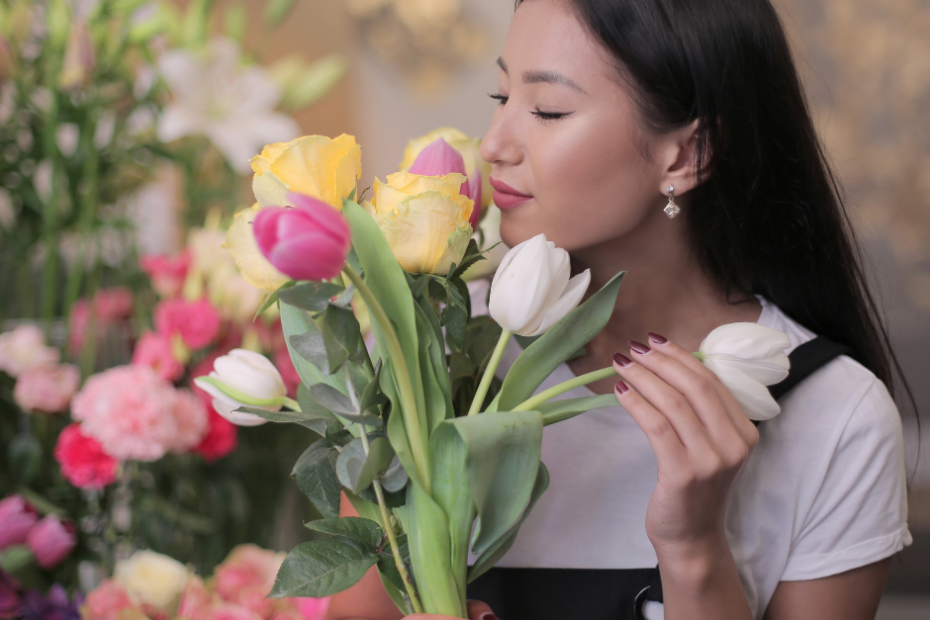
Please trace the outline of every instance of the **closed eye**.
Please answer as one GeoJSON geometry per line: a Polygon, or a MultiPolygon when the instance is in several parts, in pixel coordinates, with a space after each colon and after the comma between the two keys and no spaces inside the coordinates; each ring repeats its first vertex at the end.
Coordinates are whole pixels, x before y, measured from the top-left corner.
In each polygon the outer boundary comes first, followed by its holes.
{"type": "Polygon", "coordinates": [[[537,109],[531,113],[538,118],[545,121],[552,120],[557,120],[566,117],[571,113],[545,112],[537,109]]]}
{"type": "Polygon", "coordinates": [[[500,106],[506,104],[509,98],[508,96],[505,96],[498,93],[489,93],[488,95],[489,97],[498,101],[500,106]]]}

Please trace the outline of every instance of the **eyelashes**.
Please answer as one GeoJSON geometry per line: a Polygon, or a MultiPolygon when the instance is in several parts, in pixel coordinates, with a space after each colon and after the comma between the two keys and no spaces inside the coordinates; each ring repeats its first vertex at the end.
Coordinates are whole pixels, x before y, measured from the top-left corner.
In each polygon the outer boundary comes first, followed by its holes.
{"type": "MultiPolygon", "coordinates": [[[[557,120],[566,117],[572,113],[551,112],[547,112],[537,109],[530,112],[539,119],[545,121],[557,120]]],[[[489,93],[488,96],[494,100],[498,101],[498,105],[505,105],[508,101],[510,97],[497,93],[489,93]]]]}

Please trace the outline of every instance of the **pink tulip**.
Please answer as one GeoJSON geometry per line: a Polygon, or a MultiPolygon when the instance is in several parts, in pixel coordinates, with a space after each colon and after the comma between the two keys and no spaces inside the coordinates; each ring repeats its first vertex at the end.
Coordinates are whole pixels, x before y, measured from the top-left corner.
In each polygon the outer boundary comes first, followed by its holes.
{"type": "Polygon", "coordinates": [[[38,520],[38,516],[36,512],[25,500],[22,496],[17,494],[8,496],[0,501],[0,550],[10,545],[21,544],[25,541],[28,532],[38,520]]]}
{"type": "Polygon", "coordinates": [[[56,514],[48,514],[30,529],[26,538],[26,543],[32,551],[38,564],[42,567],[47,569],[55,567],[65,559],[74,547],[76,543],[75,525],[69,521],[62,521],[56,514]]]}
{"type": "Polygon", "coordinates": [[[337,276],[342,270],[351,242],[350,228],[346,219],[337,209],[315,198],[296,194],[289,194],[289,200],[296,208],[268,207],[260,211],[254,219],[253,228],[258,247],[262,253],[278,271],[296,280],[328,280],[337,276]]]}
{"type": "MultiPolygon", "coordinates": [[[[439,138],[423,149],[414,161],[409,170],[411,174],[427,176],[442,176],[452,173],[466,174],[466,169],[462,155],[442,138],[439,138]]],[[[476,228],[481,214],[482,182],[480,171],[476,169],[461,187],[461,194],[473,200],[475,205],[470,218],[470,223],[473,229],[476,228]]]]}

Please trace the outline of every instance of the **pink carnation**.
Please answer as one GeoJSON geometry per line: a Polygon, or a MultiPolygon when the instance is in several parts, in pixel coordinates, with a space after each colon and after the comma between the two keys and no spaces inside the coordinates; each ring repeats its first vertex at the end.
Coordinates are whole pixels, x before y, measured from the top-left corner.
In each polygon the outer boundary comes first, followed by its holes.
{"type": "Polygon", "coordinates": [[[153,287],[158,294],[166,298],[173,298],[180,294],[192,260],[191,252],[186,249],[174,256],[164,255],[146,255],[141,257],[140,264],[144,272],[151,278],[153,287]]]}
{"type": "Polygon", "coordinates": [[[76,529],[72,521],[62,521],[56,514],[48,514],[33,526],[29,531],[26,538],[26,543],[32,551],[38,564],[43,568],[48,569],[59,565],[70,553],[76,544],[76,529]]]}
{"type": "Polygon", "coordinates": [[[47,413],[57,413],[64,412],[67,408],[80,383],[80,373],[77,367],[69,364],[46,364],[27,369],[19,377],[14,389],[14,399],[21,408],[26,411],[39,411],[47,413]]]}
{"type": "Polygon", "coordinates": [[[119,464],[115,459],[104,452],[99,442],[83,433],[79,424],[71,424],[64,429],[59,436],[54,451],[54,455],[61,468],[62,475],[75,487],[83,489],[101,489],[115,481],[119,464]]]}
{"type": "Polygon", "coordinates": [[[174,411],[177,398],[175,389],[162,379],[149,367],[131,365],[112,368],[91,377],[72,401],[72,418],[82,422],[83,432],[99,441],[104,451],[119,460],[153,461],[162,457],[177,442],[178,426],[174,411]]]}
{"type": "Polygon", "coordinates": [[[121,610],[134,610],[138,607],[133,603],[125,589],[113,579],[107,579],[87,595],[85,602],[80,611],[82,620],[119,620],[121,610]]]}
{"type": "Polygon", "coordinates": [[[331,597],[319,598],[299,597],[290,599],[305,620],[325,620],[331,597]]]}
{"type": "Polygon", "coordinates": [[[207,410],[201,398],[189,390],[180,388],[176,393],[176,400],[174,408],[174,413],[178,429],[176,438],[171,448],[175,453],[185,453],[199,445],[206,435],[209,429],[209,418],[207,410]]]}
{"type": "Polygon", "coordinates": [[[262,617],[254,611],[240,605],[228,603],[222,603],[212,608],[209,615],[206,620],[262,620],[262,617]]]}
{"type": "Polygon", "coordinates": [[[175,615],[179,618],[186,618],[192,620],[205,620],[208,616],[212,608],[217,602],[212,594],[205,586],[202,580],[196,576],[191,576],[187,581],[181,594],[180,601],[175,615]]]}
{"type": "Polygon", "coordinates": [[[179,334],[186,346],[192,349],[200,349],[210,344],[218,334],[220,326],[220,316],[217,310],[205,299],[195,302],[191,302],[181,299],[173,299],[160,302],[155,309],[154,318],[156,329],[161,333],[169,337],[175,334],[179,334]]]}
{"type": "Polygon", "coordinates": [[[24,543],[28,532],[38,520],[38,514],[32,506],[26,502],[22,495],[9,495],[0,501],[0,550],[8,546],[24,543]]]}
{"type": "Polygon", "coordinates": [[[157,332],[145,332],[140,338],[133,353],[132,364],[146,366],[153,368],[159,376],[167,381],[173,382],[182,376],[184,372],[184,365],[174,357],[170,341],[165,335],[157,332]]]}
{"type": "Polygon", "coordinates": [[[245,544],[235,547],[223,563],[216,567],[214,575],[214,586],[216,591],[224,600],[243,605],[253,610],[263,618],[268,619],[273,609],[273,600],[266,598],[273,586],[277,572],[284,558],[284,554],[262,549],[253,544],[245,544]]]}
{"type": "Polygon", "coordinates": [[[33,325],[23,324],[10,331],[0,334],[0,371],[4,371],[13,377],[17,377],[27,369],[38,366],[58,363],[61,353],[56,349],[45,345],[45,337],[41,329],[33,325]]]}
{"type": "Polygon", "coordinates": [[[99,290],[94,297],[94,309],[98,318],[104,322],[113,322],[130,317],[134,303],[134,299],[132,291],[127,287],[115,287],[99,290]]]}

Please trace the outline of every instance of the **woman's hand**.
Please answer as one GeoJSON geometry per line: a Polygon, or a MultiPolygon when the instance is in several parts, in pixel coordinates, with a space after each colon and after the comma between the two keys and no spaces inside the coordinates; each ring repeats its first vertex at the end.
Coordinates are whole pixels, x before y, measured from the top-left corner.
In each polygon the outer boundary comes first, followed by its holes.
{"type": "MultiPolygon", "coordinates": [[[[490,607],[486,604],[480,601],[469,600],[467,602],[468,620],[497,620],[490,607]]],[[[407,616],[405,620],[459,620],[452,617],[433,614],[415,614],[407,616]]]]}
{"type": "Polygon", "coordinates": [[[617,353],[614,358],[614,366],[621,378],[615,389],[618,399],[647,436],[658,460],[658,482],[647,509],[646,532],[656,551],[661,571],[666,618],[752,618],[725,534],[725,516],[735,478],[758,441],[758,431],[717,377],[687,351],[656,334],[649,334],[653,348],[634,342],[630,342],[630,357],[617,353]]]}

